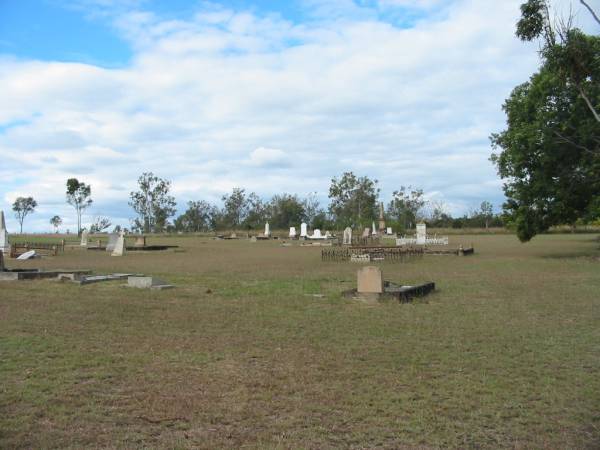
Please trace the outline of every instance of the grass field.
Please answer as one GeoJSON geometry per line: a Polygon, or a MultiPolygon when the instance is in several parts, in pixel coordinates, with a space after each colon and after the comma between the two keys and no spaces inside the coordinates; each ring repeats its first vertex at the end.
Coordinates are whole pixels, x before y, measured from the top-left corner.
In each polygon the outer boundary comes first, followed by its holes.
{"type": "Polygon", "coordinates": [[[7,261],[9,267],[88,268],[98,272],[138,272],[158,276],[178,286],[168,291],[130,290],[118,282],[81,286],[50,281],[4,282],[0,285],[0,448],[91,448],[95,447],[202,448],[537,448],[600,448],[600,243],[595,235],[546,235],[522,245],[511,235],[452,236],[451,244],[474,244],[477,253],[472,257],[429,256],[404,264],[382,264],[385,279],[406,283],[434,280],[439,290],[425,301],[409,304],[385,303],[372,307],[341,298],[341,291],[355,286],[356,265],[321,262],[319,248],[281,247],[278,242],[214,241],[203,238],[164,238],[162,242],[181,245],[177,252],[133,253],[117,259],[105,253],[72,249],[57,257],[25,262],[7,261]]]}

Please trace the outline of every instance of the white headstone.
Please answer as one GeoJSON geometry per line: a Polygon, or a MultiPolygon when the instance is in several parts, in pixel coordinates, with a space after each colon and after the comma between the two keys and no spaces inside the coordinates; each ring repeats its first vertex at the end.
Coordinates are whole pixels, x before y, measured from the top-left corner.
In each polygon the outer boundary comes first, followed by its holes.
{"type": "Polygon", "coordinates": [[[420,223],[416,225],[416,233],[417,245],[425,245],[427,240],[426,229],[426,224],[424,223],[420,223]]]}
{"type": "Polygon", "coordinates": [[[386,233],[387,235],[391,235],[393,234],[392,227],[387,227],[386,233]]]}
{"type": "Polygon", "coordinates": [[[108,235],[108,242],[106,247],[106,251],[108,252],[112,252],[114,249],[117,242],[119,236],[115,233],[112,233],[108,235]]]}
{"type": "Polygon", "coordinates": [[[88,233],[87,231],[83,231],[81,237],[81,241],[80,246],[82,246],[87,247],[88,243],[88,233]]]}
{"type": "Polygon", "coordinates": [[[267,237],[271,236],[270,235],[270,227],[268,222],[266,222],[265,227],[264,235],[267,237]]]}
{"type": "Polygon", "coordinates": [[[295,238],[296,236],[296,228],[294,227],[290,227],[289,232],[289,238],[295,238]]]}
{"type": "Polygon", "coordinates": [[[4,215],[3,211],[0,211],[0,251],[4,253],[9,253],[10,251],[10,245],[5,223],[4,215]]]}
{"type": "Polygon", "coordinates": [[[328,230],[326,230],[325,234],[325,238],[331,238],[331,236],[332,236],[330,231],[328,230]]]}
{"type": "Polygon", "coordinates": [[[343,235],[343,245],[351,245],[352,243],[352,228],[348,227],[346,228],[345,229],[343,235]]]}
{"type": "Polygon", "coordinates": [[[363,239],[364,238],[368,238],[370,233],[370,229],[367,227],[368,228],[364,228],[364,230],[362,234],[363,239]]]}
{"type": "Polygon", "coordinates": [[[31,250],[22,254],[18,257],[15,259],[20,260],[26,260],[31,259],[36,257],[36,253],[35,250],[31,250]]]}
{"type": "Polygon", "coordinates": [[[301,230],[300,237],[306,237],[308,236],[307,229],[307,225],[306,223],[302,223],[301,226],[301,230]]]}
{"type": "Polygon", "coordinates": [[[113,251],[111,255],[112,256],[123,256],[126,250],[124,232],[121,232],[119,235],[113,251]]]}
{"type": "Polygon", "coordinates": [[[313,231],[313,235],[310,237],[313,239],[322,239],[321,231],[320,229],[316,229],[313,231]]]}

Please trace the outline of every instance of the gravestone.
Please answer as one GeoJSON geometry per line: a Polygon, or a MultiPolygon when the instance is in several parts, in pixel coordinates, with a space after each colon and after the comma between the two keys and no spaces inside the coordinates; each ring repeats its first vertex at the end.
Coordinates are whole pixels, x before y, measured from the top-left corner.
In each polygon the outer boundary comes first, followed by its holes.
{"type": "Polygon", "coordinates": [[[154,277],[138,276],[128,276],[128,286],[131,287],[146,289],[160,290],[173,288],[174,286],[160,279],[154,277]]]}
{"type": "Polygon", "coordinates": [[[265,225],[264,236],[266,237],[270,237],[270,227],[268,222],[267,221],[265,225]]]}
{"type": "Polygon", "coordinates": [[[416,225],[416,244],[419,245],[425,245],[427,242],[426,228],[426,224],[424,223],[420,223],[416,225]]]}
{"type": "Polygon", "coordinates": [[[31,250],[22,254],[18,257],[15,259],[20,260],[26,260],[35,258],[37,256],[35,250],[31,250]]]}
{"type": "Polygon", "coordinates": [[[375,223],[373,220],[372,225],[372,234],[373,236],[377,235],[377,231],[375,227],[375,223]]]}
{"type": "Polygon", "coordinates": [[[330,236],[332,236],[330,231],[328,230],[326,230],[325,234],[325,238],[328,239],[332,237],[330,236]]]}
{"type": "Polygon", "coordinates": [[[118,237],[112,253],[111,256],[123,256],[126,250],[125,243],[125,239],[124,232],[120,232],[120,233],[118,237]]]}
{"type": "Polygon", "coordinates": [[[137,236],[134,245],[134,247],[145,247],[146,245],[146,237],[142,235],[143,236],[137,236]]]}
{"type": "Polygon", "coordinates": [[[384,292],[384,286],[382,272],[377,266],[366,266],[361,268],[357,272],[357,291],[360,295],[362,293],[375,294],[380,294],[384,292]]]}
{"type": "Polygon", "coordinates": [[[368,238],[370,234],[370,230],[369,228],[365,228],[362,234],[362,238],[368,238]]]}
{"type": "Polygon", "coordinates": [[[386,233],[387,235],[391,235],[393,234],[392,227],[387,227],[386,233]]]}
{"type": "Polygon", "coordinates": [[[352,243],[352,228],[348,227],[346,228],[345,229],[343,235],[343,245],[351,245],[352,243]]]}
{"type": "Polygon", "coordinates": [[[80,246],[85,247],[87,247],[88,243],[88,233],[87,231],[83,231],[81,237],[81,239],[80,246]]]}
{"type": "Polygon", "coordinates": [[[380,204],[379,224],[379,229],[381,233],[384,233],[386,229],[384,214],[384,205],[382,201],[380,204]]]}
{"type": "Polygon", "coordinates": [[[289,238],[295,238],[296,236],[296,228],[294,227],[290,227],[289,232],[289,238]]]}
{"type": "Polygon", "coordinates": [[[304,238],[308,236],[307,229],[307,225],[306,223],[302,223],[301,226],[301,230],[300,237],[304,238]]]}
{"type": "Polygon", "coordinates": [[[106,247],[106,251],[111,253],[114,249],[116,244],[119,237],[119,235],[115,233],[112,233],[108,235],[108,242],[106,247]]]}
{"type": "Polygon", "coordinates": [[[0,209],[0,251],[3,253],[10,253],[10,245],[5,223],[4,214],[0,209]]]}
{"type": "Polygon", "coordinates": [[[310,237],[313,239],[322,239],[321,231],[320,229],[316,229],[313,231],[313,235],[310,237]]]}

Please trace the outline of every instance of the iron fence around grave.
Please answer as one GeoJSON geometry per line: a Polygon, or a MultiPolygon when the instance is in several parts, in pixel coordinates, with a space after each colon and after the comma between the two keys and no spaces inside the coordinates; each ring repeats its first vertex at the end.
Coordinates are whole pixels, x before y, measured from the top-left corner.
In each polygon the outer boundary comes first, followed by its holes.
{"type": "Polygon", "coordinates": [[[359,247],[352,247],[324,249],[321,253],[321,257],[322,261],[337,262],[343,262],[350,261],[354,258],[359,259],[365,259],[371,261],[405,262],[412,258],[423,256],[424,252],[423,248],[415,247],[402,248],[394,247],[376,247],[363,246],[359,247]]]}

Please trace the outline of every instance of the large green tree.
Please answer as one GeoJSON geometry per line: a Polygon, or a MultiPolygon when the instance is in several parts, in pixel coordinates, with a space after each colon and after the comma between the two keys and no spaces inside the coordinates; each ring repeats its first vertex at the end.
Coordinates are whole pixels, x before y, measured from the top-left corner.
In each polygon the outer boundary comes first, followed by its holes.
{"type": "Polygon", "coordinates": [[[409,186],[401,186],[399,190],[393,192],[391,201],[389,202],[387,210],[389,215],[394,219],[403,230],[414,228],[418,220],[422,220],[422,210],[426,203],[423,190],[409,186]]]}
{"type": "Polygon", "coordinates": [[[74,178],[72,178],[67,180],[66,184],[67,188],[66,194],[67,202],[76,209],[77,219],[77,227],[78,235],[81,235],[81,219],[83,211],[91,205],[93,201],[91,198],[91,186],[74,178]]]}
{"type": "Polygon", "coordinates": [[[197,201],[189,201],[187,210],[175,220],[175,228],[179,231],[193,232],[208,231],[214,227],[215,207],[209,203],[203,200],[197,201]]]}
{"type": "Polygon", "coordinates": [[[337,225],[341,227],[350,226],[359,226],[370,225],[372,221],[377,218],[377,201],[379,193],[378,180],[372,180],[366,176],[358,177],[353,172],[345,172],[339,179],[334,177],[331,182],[329,193],[330,203],[329,210],[337,225]]]}
{"type": "Polygon", "coordinates": [[[503,106],[507,119],[507,129],[491,136],[492,146],[499,152],[492,154],[492,161],[496,164],[500,177],[505,180],[504,191],[507,198],[504,208],[506,215],[515,227],[520,241],[526,241],[556,224],[573,223],[582,218],[592,218],[598,211],[598,198],[600,194],[600,120],[598,116],[600,101],[600,38],[571,27],[569,19],[557,23],[551,20],[548,3],[544,0],[530,0],[521,6],[522,16],[517,25],[517,36],[525,41],[540,40],[541,68],[528,81],[515,88],[503,106]]]}
{"type": "Polygon", "coordinates": [[[37,201],[32,197],[18,197],[13,204],[12,208],[18,221],[20,225],[20,233],[22,234],[23,227],[23,223],[26,216],[34,212],[37,205],[37,201]]]}
{"type": "Polygon", "coordinates": [[[271,200],[269,204],[269,216],[270,224],[273,228],[284,229],[291,226],[295,226],[298,227],[300,223],[306,220],[305,207],[302,201],[297,196],[284,193],[280,195],[275,195],[271,200]]]}
{"type": "Polygon", "coordinates": [[[175,208],[176,204],[174,197],[169,195],[171,183],[167,180],[162,179],[156,176],[152,172],[142,173],[138,180],[139,190],[130,192],[130,200],[129,204],[138,215],[133,224],[134,228],[146,233],[151,232],[158,232],[162,231],[166,228],[169,218],[175,214],[176,210],[175,208]]]}

